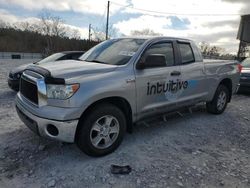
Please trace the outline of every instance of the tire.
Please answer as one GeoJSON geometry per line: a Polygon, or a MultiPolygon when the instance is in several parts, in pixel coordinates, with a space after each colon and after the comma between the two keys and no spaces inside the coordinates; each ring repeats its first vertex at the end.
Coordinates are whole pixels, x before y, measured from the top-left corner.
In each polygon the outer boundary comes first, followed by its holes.
{"type": "Polygon", "coordinates": [[[97,157],[106,155],[116,150],[121,143],[123,139],[125,133],[126,127],[126,120],[123,112],[119,108],[114,105],[107,103],[103,103],[94,107],[86,116],[83,121],[79,123],[80,128],[78,130],[77,135],[76,142],[80,150],[87,154],[87,155],[97,157]]]}
{"type": "Polygon", "coordinates": [[[227,87],[223,85],[219,85],[216,91],[212,101],[206,103],[206,107],[208,112],[214,114],[219,114],[223,113],[227,106],[228,100],[229,102],[229,91],[227,87]]]}

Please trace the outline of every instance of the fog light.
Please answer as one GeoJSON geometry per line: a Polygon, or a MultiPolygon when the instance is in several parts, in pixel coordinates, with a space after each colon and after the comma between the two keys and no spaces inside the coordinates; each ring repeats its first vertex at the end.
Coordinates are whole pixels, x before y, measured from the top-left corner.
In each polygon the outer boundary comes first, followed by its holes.
{"type": "Polygon", "coordinates": [[[47,132],[53,136],[57,136],[59,133],[59,131],[56,126],[52,125],[53,124],[48,124],[47,127],[47,132]]]}

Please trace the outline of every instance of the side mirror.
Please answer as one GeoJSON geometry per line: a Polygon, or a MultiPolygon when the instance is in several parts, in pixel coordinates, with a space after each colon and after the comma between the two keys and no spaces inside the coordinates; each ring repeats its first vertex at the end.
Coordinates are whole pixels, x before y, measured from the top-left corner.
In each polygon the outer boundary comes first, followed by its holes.
{"type": "Polygon", "coordinates": [[[136,65],[136,69],[141,70],[145,69],[145,63],[141,58],[138,63],[136,65]]]}
{"type": "Polygon", "coordinates": [[[142,60],[137,63],[136,68],[140,70],[143,69],[148,68],[161,67],[165,67],[166,65],[166,59],[164,55],[158,54],[152,54],[147,56],[145,62],[143,61],[142,60]]]}
{"type": "Polygon", "coordinates": [[[166,66],[166,59],[164,55],[158,54],[152,54],[148,56],[147,55],[145,62],[146,67],[152,68],[155,67],[162,67],[166,66]]]}

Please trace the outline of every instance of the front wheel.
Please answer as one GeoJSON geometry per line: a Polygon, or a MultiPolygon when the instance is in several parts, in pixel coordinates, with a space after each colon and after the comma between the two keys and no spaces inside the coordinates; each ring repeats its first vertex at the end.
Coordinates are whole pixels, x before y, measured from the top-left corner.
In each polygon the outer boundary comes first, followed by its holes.
{"type": "Polygon", "coordinates": [[[228,88],[223,85],[219,85],[219,86],[216,91],[212,101],[211,102],[207,102],[206,105],[207,111],[210,113],[216,114],[220,114],[224,112],[224,111],[227,106],[227,104],[229,100],[229,92],[228,88]]]}
{"type": "Polygon", "coordinates": [[[78,133],[76,141],[79,148],[85,153],[91,156],[102,156],[108,154],[112,152],[119,146],[122,141],[126,128],[126,120],[124,115],[122,111],[117,107],[111,104],[106,104],[97,105],[94,109],[89,112],[79,126],[81,126],[78,133]]]}

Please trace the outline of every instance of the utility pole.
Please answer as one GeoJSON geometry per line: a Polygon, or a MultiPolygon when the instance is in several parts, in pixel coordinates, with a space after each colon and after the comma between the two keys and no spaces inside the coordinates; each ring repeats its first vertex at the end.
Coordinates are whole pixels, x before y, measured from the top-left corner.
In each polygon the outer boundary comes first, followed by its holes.
{"type": "Polygon", "coordinates": [[[89,24],[89,37],[88,38],[90,43],[91,37],[91,24],[89,24]]]}
{"type": "Polygon", "coordinates": [[[110,1],[108,1],[107,10],[107,15],[106,28],[106,41],[108,38],[108,33],[109,19],[109,13],[110,1]]]}

